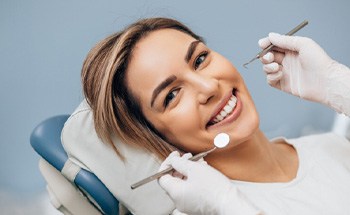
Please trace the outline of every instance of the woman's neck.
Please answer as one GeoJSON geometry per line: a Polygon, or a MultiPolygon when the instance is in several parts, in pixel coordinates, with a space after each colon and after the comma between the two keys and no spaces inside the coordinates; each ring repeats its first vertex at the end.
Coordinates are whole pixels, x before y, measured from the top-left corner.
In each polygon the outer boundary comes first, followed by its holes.
{"type": "Polygon", "coordinates": [[[284,143],[285,142],[271,144],[264,134],[259,129],[250,139],[226,150],[218,151],[207,156],[205,160],[212,166],[220,171],[231,179],[238,180],[256,182],[285,182],[295,178],[298,167],[298,160],[296,152],[294,148],[288,144],[284,143]]]}

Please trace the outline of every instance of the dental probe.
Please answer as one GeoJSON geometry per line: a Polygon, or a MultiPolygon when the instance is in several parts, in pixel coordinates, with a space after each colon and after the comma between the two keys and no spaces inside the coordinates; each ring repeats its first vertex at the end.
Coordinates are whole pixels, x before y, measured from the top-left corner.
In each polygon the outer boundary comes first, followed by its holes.
{"type": "MultiPolygon", "coordinates": [[[[275,46],[272,44],[270,44],[270,45],[261,51],[252,59],[248,62],[242,65],[246,68],[248,67],[246,66],[255,60],[258,59],[263,56],[268,52],[272,50],[275,46]]],[[[308,22],[309,21],[305,20],[304,21],[287,33],[284,35],[290,36],[294,34],[308,24],[308,22]]]]}
{"type": "MultiPolygon", "coordinates": [[[[225,133],[219,133],[214,139],[214,143],[215,147],[209,150],[198,154],[188,159],[192,161],[197,161],[212,152],[216,149],[218,148],[222,148],[226,147],[229,142],[229,136],[225,133]]],[[[148,177],[138,182],[131,185],[131,189],[135,189],[147,183],[159,178],[164,175],[169,173],[175,169],[172,167],[168,167],[168,168],[155,174],[148,177]]]]}

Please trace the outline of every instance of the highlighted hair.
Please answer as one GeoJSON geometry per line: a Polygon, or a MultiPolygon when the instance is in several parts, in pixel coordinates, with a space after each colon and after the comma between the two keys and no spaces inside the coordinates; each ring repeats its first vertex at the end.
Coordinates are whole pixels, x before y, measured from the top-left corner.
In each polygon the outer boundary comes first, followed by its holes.
{"type": "Polygon", "coordinates": [[[104,142],[111,145],[117,154],[124,159],[123,155],[119,152],[117,148],[113,143],[113,136],[117,137],[127,144],[135,145],[143,148],[163,159],[176,148],[164,140],[163,136],[149,123],[142,113],[139,105],[137,99],[132,96],[127,87],[125,77],[135,44],[150,33],[157,30],[166,29],[174,29],[186,33],[194,38],[202,41],[202,38],[195,34],[187,27],[181,23],[175,20],[167,18],[149,18],[137,21],[121,31],[109,36],[101,41],[90,50],[84,62],[81,75],[83,89],[85,97],[93,112],[95,128],[98,136],[104,142]]]}

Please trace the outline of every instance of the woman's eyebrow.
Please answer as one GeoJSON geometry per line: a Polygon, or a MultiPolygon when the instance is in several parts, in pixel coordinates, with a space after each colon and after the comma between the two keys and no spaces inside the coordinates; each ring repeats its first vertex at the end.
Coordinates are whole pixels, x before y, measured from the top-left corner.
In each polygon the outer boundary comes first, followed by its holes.
{"type": "Polygon", "coordinates": [[[188,63],[192,57],[193,54],[198,44],[202,42],[198,40],[193,41],[190,45],[189,45],[186,56],[185,55],[185,59],[186,63],[188,63]]]}
{"type": "Polygon", "coordinates": [[[154,90],[152,94],[151,101],[151,107],[153,107],[154,102],[156,98],[162,90],[163,90],[177,79],[178,78],[174,75],[172,75],[170,76],[160,83],[154,90]]]}
{"type": "MultiPolygon", "coordinates": [[[[170,76],[159,84],[155,89],[152,94],[151,101],[151,107],[153,107],[154,102],[159,93],[176,80],[178,78],[174,75],[172,75],[170,76]]],[[[192,41],[188,48],[185,58],[186,63],[188,63],[192,57],[193,54],[196,49],[197,45],[202,42],[198,40],[192,41]]]]}

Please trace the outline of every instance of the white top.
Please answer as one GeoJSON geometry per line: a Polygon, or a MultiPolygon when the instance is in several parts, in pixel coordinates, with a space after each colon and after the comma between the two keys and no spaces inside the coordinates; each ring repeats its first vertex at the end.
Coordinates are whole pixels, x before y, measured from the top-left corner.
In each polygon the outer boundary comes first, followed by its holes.
{"type": "MultiPolygon", "coordinates": [[[[268,215],[279,214],[350,214],[350,144],[345,138],[330,134],[321,134],[296,139],[286,140],[296,148],[299,158],[299,170],[296,178],[288,183],[253,183],[237,181],[232,181],[248,200],[247,204],[241,203],[241,208],[233,207],[243,213],[256,210],[249,210],[251,203],[268,215]]],[[[104,144],[97,136],[93,124],[92,112],[84,100],[66,123],[62,132],[62,143],[71,161],[92,172],[102,181],[118,200],[130,210],[135,215],[169,214],[174,208],[173,202],[155,181],[134,190],[129,189],[131,184],[156,172],[161,162],[152,155],[142,150],[131,147],[116,139],[115,143],[118,149],[128,158],[126,162],[119,159],[108,144],[104,144]]],[[[239,195],[233,194],[236,203],[247,201],[239,195]]]]}
{"type": "Polygon", "coordinates": [[[324,215],[350,214],[350,142],[344,138],[328,132],[327,134],[315,135],[303,137],[296,139],[284,140],[296,148],[299,159],[299,167],[296,178],[287,183],[257,183],[238,181],[232,181],[241,193],[264,214],[271,215],[278,215],[285,214],[298,215],[311,214],[324,215]]]}

